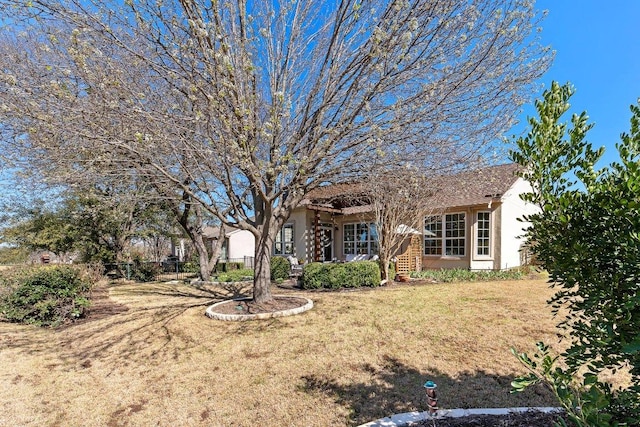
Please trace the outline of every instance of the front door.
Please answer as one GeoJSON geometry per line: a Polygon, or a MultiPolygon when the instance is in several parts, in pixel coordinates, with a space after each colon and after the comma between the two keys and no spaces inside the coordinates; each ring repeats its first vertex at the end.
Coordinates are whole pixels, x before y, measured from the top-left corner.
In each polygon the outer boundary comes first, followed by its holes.
{"type": "Polygon", "coordinates": [[[332,226],[321,226],[320,231],[320,239],[322,254],[322,261],[332,261],[333,257],[333,230],[332,226]]]}

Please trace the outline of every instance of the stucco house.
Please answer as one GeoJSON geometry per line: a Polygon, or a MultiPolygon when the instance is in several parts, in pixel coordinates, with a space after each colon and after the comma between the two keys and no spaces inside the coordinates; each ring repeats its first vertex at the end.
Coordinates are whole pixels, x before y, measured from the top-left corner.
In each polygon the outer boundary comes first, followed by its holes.
{"type": "MultiPolygon", "coordinates": [[[[441,178],[434,196],[425,201],[430,208],[431,215],[421,219],[422,230],[398,230],[407,234],[407,243],[398,255],[402,270],[457,268],[476,270],[498,270],[520,266],[523,262],[522,248],[525,242],[521,236],[527,224],[517,219],[536,211],[536,207],[521,200],[519,195],[530,190],[530,184],[515,174],[519,166],[515,164],[503,164],[460,173],[441,178]]],[[[293,256],[306,262],[315,261],[346,261],[369,258],[377,253],[377,239],[371,207],[365,204],[345,204],[341,195],[353,190],[353,186],[345,184],[318,188],[311,192],[293,212],[276,239],[273,256],[293,256]]]]}
{"type": "MultiPolygon", "coordinates": [[[[253,235],[250,231],[224,226],[224,239],[220,261],[224,262],[228,261],[233,262],[243,262],[248,267],[253,267],[253,260],[255,253],[255,239],[253,235]]],[[[219,237],[219,227],[204,227],[204,235],[210,244],[219,237]]]]}

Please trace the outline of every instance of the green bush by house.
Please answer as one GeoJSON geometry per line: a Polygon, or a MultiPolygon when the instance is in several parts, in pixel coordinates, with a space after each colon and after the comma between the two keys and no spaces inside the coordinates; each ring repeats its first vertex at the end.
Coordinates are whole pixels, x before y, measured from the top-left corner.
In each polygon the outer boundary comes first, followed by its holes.
{"type": "Polygon", "coordinates": [[[380,285],[381,276],[379,267],[377,262],[372,261],[361,261],[340,264],[328,263],[312,263],[305,265],[302,277],[302,287],[305,289],[318,289],[323,288],[328,289],[353,288],[365,286],[374,287],[380,285]]]}
{"type": "Polygon", "coordinates": [[[410,273],[410,277],[431,280],[437,282],[469,282],[480,281],[503,280],[518,280],[526,277],[526,273],[523,269],[503,270],[483,270],[473,271],[466,269],[441,269],[437,270],[425,270],[410,273]]]}
{"type": "Polygon", "coordinates": [[[289,261],[285,258],[280,256],[275,256],[271,258],[271,280],[283,280],[288,278],[291,270],[291,265],[289,261]]]}
{"type": "Polygon", "coordinates": [[[21,269],[4,272],[0,278],[0,317],[7,321],[54,327],[72,320],[82,317],[90,303],[88,298],[92,283],[79,269],[68,266],[56,266],[54,267],[45,267],[21,269]]]}

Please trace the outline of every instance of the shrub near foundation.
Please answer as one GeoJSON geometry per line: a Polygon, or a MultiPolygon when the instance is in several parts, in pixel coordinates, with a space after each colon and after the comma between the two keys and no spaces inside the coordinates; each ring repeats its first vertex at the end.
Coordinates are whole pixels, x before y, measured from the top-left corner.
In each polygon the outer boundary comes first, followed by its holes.
{"type": "Polygon", "coordinates": [[[341,264],[333,264],[313,263],[307,264],[304,268],[302,279],[302,287],[305,289],[318,289],[323,288],[328,289],[351,288],[364,287],[362,286],[374,287],[379,285],[381,278],[379,266],[376,262],[370,261],[361,261],[341,264]]]}
{"type": "Polygon", "coordinates": [[[291,265],[289,261],[285,258],[281,256],[275,256],[271,258],[271,280],[283,280],[288,278],[291,269],[291,265]]]}
{"type": "Polygon", "coordinates": [[[21,269],[4,274],[0,280],[0,285],[3,289],[0,301],[0,317],[6,321],[54,327],[81,317],[89,305],[88,297],[91,287],[91,281],[86,278],[79,269],[67,266],[21,269]]]}

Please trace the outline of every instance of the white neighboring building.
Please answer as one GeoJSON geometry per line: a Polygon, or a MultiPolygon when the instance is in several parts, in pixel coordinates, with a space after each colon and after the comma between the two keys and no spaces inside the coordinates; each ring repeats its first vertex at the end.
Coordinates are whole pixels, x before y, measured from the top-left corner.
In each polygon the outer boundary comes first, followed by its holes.
{"type": "MultiPolygon", "coordinates": [[[[227,261],[234,262],[244,262],[246,267],[253,266],[253,259],[255,255],[255,238],[252,233],[248,231],[225,226],[225,238],[223,245],[222,253],[220,259],[221,262],[227,261]]],[[[205,238],[207,238],[210,244],[213,240],[217,239],[219,231],[219,227],[206,227],[204,231],[205,238]]]]}

